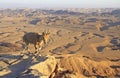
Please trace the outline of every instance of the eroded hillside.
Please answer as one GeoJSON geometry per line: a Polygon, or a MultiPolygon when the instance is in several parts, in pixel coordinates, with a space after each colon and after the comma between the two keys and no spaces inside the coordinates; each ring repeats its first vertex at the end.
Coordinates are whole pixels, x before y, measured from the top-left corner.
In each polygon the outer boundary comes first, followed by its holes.
{"type": "Polygon", "coordinates": [[[120,10],[118,8],[117,10],[111,9],[101,9],[101,16],[99,17],[98,9],[91,10],[91,9],[86,12],[86,11],[82,9],[78,10],[72,9],[64,10],[59,10],[55,9],[51,10],[31,9],[4,9],[6,10],[1,9],[0,12],[0,78],[88,78],[86,77],[95,78],[108,77],[115,78],[113,77],[119,78],[120,76],[120,34],[119,36],[120,32],[119,33],[120,27],[120,20],[118,12],[117,13],[115,12],[120,10]],[[23,37],[26,33],[33,32],[41,34],[45,31],[49,31],[50,33],[50,37],[47,44],[45,44],[43,48],[39,52],[38,54],[35,54],[35,50],[33,45],[29,45],[30,50],[30,54],[28,51],[24,52],[25,53],[21,55],[21,53],[25,47],[25,42],[23,42],[23,37]]]}

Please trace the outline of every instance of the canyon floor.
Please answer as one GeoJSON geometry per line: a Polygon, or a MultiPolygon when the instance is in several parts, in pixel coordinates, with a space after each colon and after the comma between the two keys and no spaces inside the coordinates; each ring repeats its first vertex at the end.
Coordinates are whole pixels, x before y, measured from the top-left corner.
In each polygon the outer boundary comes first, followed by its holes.
{"type": "Polygon", "coordinates": [[[75,24],[67,25],[59,25],[61,26],[53,25],[46,26],[44,25],[36,25],[20,22],[15,23],[7,22],[1,22],[0,25],[0,78],[108,78],[119,78],[120,76],[120,39],[119,41],[120,34],[119,29],[115,26],[110,26],[110,27],[106,29],[101,31],[96,28],[96,26],[92,26],[85,24],[87,25],[73,25],[75,24]],[[39,51],[40,52],[35,54],[35,50],[33,46],[34,45],[29,45],[29,47],[31,51],[30,53],[24,53],[24,55],[20,55],[23,50],[25,46],[25,44],[22,39],[25,33],[28,32],[32,32],[41,33],[45,31],[45,30],[49,30],[50,34],[50,37],[48,43],[39,51]]]}

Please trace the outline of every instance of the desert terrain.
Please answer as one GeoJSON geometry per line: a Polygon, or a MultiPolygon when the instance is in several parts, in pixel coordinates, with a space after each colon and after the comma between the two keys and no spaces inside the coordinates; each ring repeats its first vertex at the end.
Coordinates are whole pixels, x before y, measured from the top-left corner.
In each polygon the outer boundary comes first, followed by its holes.
{"type": "Polygon", "coordinates": [[[26,8],[28,9],[0,9],[0,78],[120,78],[120,9],[118,8],[109,8],[83,9],[78,9],[80,8],[74,9],[30,9],[26,8]],[[25,34],[30,32],[41,33],[45,31],[49,31],[50,32],[50,36],[47,44],[44,44],[42,49],[39,52],[35,53],[35,50],[33,44],[29,45],[30,52],[24,52],[22,56],[21,53],[25,49],[25,44],[22,39],[25,34]]]}

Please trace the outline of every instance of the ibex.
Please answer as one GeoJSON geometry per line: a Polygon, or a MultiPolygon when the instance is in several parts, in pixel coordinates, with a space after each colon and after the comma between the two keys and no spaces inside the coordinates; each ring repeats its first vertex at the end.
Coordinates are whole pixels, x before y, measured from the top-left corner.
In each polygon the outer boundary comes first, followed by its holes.
{"type": "Polygon", "coordinates": [[[36,51],[42,49],[43,45],[43,44],[47,44],[49,37],[50,33],[48,32],[43,32],[40,36],[40,34],[33,32],[29,32],[31,33],[26,33],[23,37],[23,43],[24,41],[26,45],[25,50],[28,49],[26,50],[30,49],[28,47],[29,44],[33,44],[36,51]]]}

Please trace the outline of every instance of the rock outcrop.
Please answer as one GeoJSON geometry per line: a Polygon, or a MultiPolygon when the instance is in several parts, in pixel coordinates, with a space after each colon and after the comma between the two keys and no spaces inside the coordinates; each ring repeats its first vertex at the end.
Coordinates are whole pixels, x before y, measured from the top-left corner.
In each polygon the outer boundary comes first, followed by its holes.
{"type": "Polygon", "coordinates": [[[109,77],[114,76],[118,73],[115,73],[115,71],[112,67],[111,69],[111,65],[112,65],[110,61],[96,61],[92,59],[86,57],[82,57],[81,55],[81,57],[71,56],[69,57],[68,57],[61,59],[61,63],[60,61],[61,65],[61,67],[68,70],[71,70],[77,73],[82,74],[88,77],[94,76],[99,77],[108,77],[111,76],[109,77]]]}
{"type": "MultiPolygon", "coordinates": [[[[36,61],[41,60],[39,63],[32,65],[26,70],[23,72],[19,78],[48,78],[53,71],[55,70],[55,65],[56,67],[57,62],[55,58],[56,57],[50,56],[41,56],[40,58],[42,59],[39,59],[36,61]]],[[[34,59],[33,63],[35,61],[34,59]]],[[[37,58],[36,57],[36,59],[37,59],[37,58]]]]}

